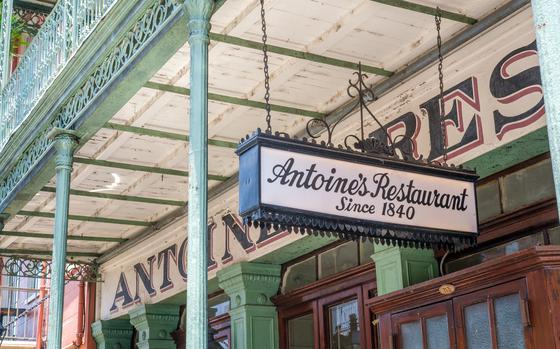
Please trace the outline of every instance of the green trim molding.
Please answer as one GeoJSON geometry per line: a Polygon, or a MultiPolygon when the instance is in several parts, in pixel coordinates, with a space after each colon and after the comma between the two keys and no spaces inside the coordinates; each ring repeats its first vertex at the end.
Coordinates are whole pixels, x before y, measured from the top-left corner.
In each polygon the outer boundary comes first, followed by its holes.
{"type": "MultiPolygon", "coordinates": [[[[69,220],[73,220],[89,222],[103,223],[123,225],[127,225],[148,227],[153,225],[155,223],[144,221],[132,220],[111,218],[105,217],[99,217],[79,215],[73,215],[71,214],[67,216],[69,220]]],[[[28,211],[23,210],[18,212],[18,215],[32,217],[51,218],[55,218],[55,213],[50,212],[28,211]]]]}
{"type": "Polygon", "coordinates": [[[405,288],[414,284],[432,279],[438,276],[438,265],[432,249],[423,249],[395,247],[376,244],[374,247],[374,254],[371,256],[375,263],[377,290],[379,296],[405,288]]]}
{"type": "MultiPolygon", "coordinates": [[[[437,12],[437,8],[419,4],[414,2],[407,1],[401,0],[370,0],[377,3],[378,3],[400,8],[416,12],[434,16],[437,12]]],[[[448,19],[454,21],[472,25],[478,23],[477,19],[472,18],[462,14],[444,10],[440,10],[442,18],[448,19]]]]}
{"type": "Polygon", "coordinates": [[[133,327],[129,321],[124,319],[114,319],[112,320],[101,320],[94,322],[91,326],[93,336],[97,344],[97,349],[131,349],[131,340],[133,331],[133,327]]]}
{"type": "Polygon", "coordinates": [[[230,317],[231,321],[231,344],[233,349],[278,349],[279,343],[277,311],[269,298],[278,293],[281,277],[281,265],[241,262],[218,271],[219,285],[226,293],[230,297],[231,303],[230,317]]]}
{"type": "Polygon", "coordinates": [[[480,177],[482,179],[489,176],[507,169],[513,166],[545,153],[549,151],[548,135],[546,126],[527,134],[515,140],[494,149],[484,154],[466,162],[463,165],[468,168],[475,169],[480,177]]]}
{"type": "MultiPolygon", "coordinates": [[[[355,71],[358,70],[358,63],[338,59],[324,56],[308,52],[300,51],[278,46],[267,44],[267,48],[268,52],[295,58],[332,66],[350,69],[355,71]]],[[[210,33],[209,35],[211,40],[236,46],[254,49],[261,51],[263,50],[263,43],[232,36],[216,33],[210,33]]],[[[393,75],[393,72],[378,67],[362,64],[362,69],[364,72],[386,77],[393,75]]]]}
{"type": "Polygon", "coordinates": [[[176,345],[170,334],[178,327],[179,319],[179,306],[168,304],[147,304],[140,305],[129,312],[130,319],[130,323],[134,326],[138,333],[138,341],[136,345],[138,349],[176,349],[176,345]]]}

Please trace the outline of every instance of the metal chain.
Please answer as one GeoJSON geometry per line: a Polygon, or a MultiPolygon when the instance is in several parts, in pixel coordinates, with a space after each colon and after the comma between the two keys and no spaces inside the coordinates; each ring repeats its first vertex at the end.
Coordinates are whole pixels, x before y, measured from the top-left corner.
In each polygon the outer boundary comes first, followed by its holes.
{"type": "Polygon", "coordinates": [[[443,163],[446,164],[447,162],[447,136],[445,128],[445,115],[446,117],[444,97],[443,68],[442,41],[441,34],[441,23],[442,19],[440,7],[437,7],[435,17],[435,21],[437,33],[438,61],[439,85],[440,119],[440,130],[442,138],[443,146],[443,163]]]}
{"type": "Polygon", "coordinates": [[[268,60],[267,41],[266,22],[265,15],[264,0],[260,0],[261,10],[262,36],[262,44],[263,58],[264,68],[263,68],[265,80],[265,93],[264,97],[265,101],[266,116],[266,120],[267,126],[266,133],[272,133],[271,120],[270,92],[270,82],[268,60]]]}

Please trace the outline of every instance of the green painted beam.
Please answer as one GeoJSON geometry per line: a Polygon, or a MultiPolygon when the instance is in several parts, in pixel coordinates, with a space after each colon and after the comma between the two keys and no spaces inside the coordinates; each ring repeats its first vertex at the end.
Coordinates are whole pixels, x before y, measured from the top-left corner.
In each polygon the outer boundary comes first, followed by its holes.
{"type": "MultiPolygon", "coordinates": [[[[130,220],[110,218],[102,217],[95,217],[79,215],[69,215],[68,219],[88,222],[92,222],[114,224],[127,225],[138,226],[142,226],[147,227],[152,225],[152,222],[139,221],[135,220],[130,220]]],[[[22,210],[17,213],[20,215],[32,217],[53,218],[55,217],[54,213],[47,212],[31,211],[22,210]]]]}
{"type": "MultiPolygon", "coordinates": [[[[17,249],[0,249],[0,255],[30,255],[28,256],[35,255],[52,255],[52,251],[44,250],[17,249]]],[[[87,252],[67,252],[66,255],[68,257],[89,257],[96,258],[101,255],[97,253],[87,252]]]]}
{"type": "MultiPolygon", "coordinates": [[[[371,0],[371,1],[412,11],[430,15],[435,16],[437,8],[419,4],[413,2],[401,0],[371,0]]],[[[463,14],[442,10],[440,10],[442,18],[445,18],[454,21],[464,23],[471,25],[475,24],[479,21],[477,19],[469,17],[463,14]]]]}
{"type": "MultiPolygon", "coordinates": [[[[167,205],[174,206],[178,206],[182,207],[186,205],[186,201],[172,200],[155,198],[143,197],[128,195],[111,194],[109,193],[93,192],[78,190],[70,189],[70,194],[72,195],[115,200],[124,201],[138,202],[145,203],[167,205]]],[[[40,190],[44,192],[55,193],[57,188],[52,187],[44,187],[40,190]]]]}
{"type": "MultiPolygon", "coordinates": [[[[77,163],[97,166],[122,169],[134,171],[138,171],[150,173],[154,173],[166,175],[171,175],[184,177],[188,177],[188,171],[177,170],[173,169],[131,164],[111,161],[103,160],[92,159],[82,158],[77,157],[73,160],[77,163]]],[[[227,180],[228,177],[217,175],[208,175],[209,180],[223,181],[227,180]]]]}
{"type": "MultiPolygon", "coordinates": [[[[105,128],[111,129],[119,131],[132,133],[140,135],[148,136],[172,140],[184,141],[189,142],[189,136],[177,133],[163,131],[145,128],[141,127],[129,126],[120,124],[112,123],[106,123],[105,128]]],[[[236,149],[238,145],[238,143],[220,140],[209,139],[207,144],[222,147],[236,149]]]]}
{"type": "MultiPolygon", "coordinates": [[[[268,52],[271,52],[277,54],[328,65],[350,69],[355,71],[358,70],[358,63],[338,59],[301,51],[291,49],[268,44],[267,47],[268,52]]],[[[263,47],[262,42],[253,41],[237,37],[216,33],[210,33],[210,39],[214,41],[257,50],[262,51],[263,47]]],[[[393,72],[377,67],[362,64],[362,69],[364,72],[387,77],[393,75],[393,72]]]]}
{"type": "MultiPolygon", "coordinates": [[[[35,238],[44,239],[54,239],[52,234],[37,233],[27,232],[5,231],[1,231],[0,236],[17,237],[35,238]]],[[[127,241],[127,239],[120,238],[106,237],[81,236],[75,236],[69,235],[68,240],[84,241],[101,242],[114,242],[121,243],[127,241]]]]}
{"type": "MultiPolygon", "coordinates": [[[[251,100],[213,93],[208,93],[208,99],[214,101],[237,105],[260,109],[264,110],[266,106],[264,102],[255,101],[251,100]]],[[[314,118],[323,118],[326,114],[318,112],[297,108],[279,105],[275,104],[271,104],[271,110],[277,112],[314,118]]],[[[191,91],[187,88],[148,81],[148,82],[144,84],[144,87],[157,90],[179,94],[189,96],[191,91]]]]}

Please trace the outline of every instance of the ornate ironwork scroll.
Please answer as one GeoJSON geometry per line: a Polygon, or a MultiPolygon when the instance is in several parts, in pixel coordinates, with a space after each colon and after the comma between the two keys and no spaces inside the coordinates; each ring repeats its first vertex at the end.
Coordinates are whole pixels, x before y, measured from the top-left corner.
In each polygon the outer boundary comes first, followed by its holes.
{"type": "Polygon", "coordinates": [[[48,13],[35,10],[28,9],[16,6],[14,8],[14,13],[28,26],[33,28],[37,30],[40,29],[45,22],[48,13]]]}
{"type": "MultiPolygon", "coordinates": [[[[43,278],[50,279],[51,271],[51,261],[49,260],[34,259],[22,256],[11,256],[7,257],[0,257],[0,275],[33,278],[43,278]]],[[[78,281],[95,282],[100,281],[99,267],[95,264],[72,262],[66,262],[65,280],[70,281],[78,281]]]]}
{"type": "MultiPolygon", "coordinates": [[[[372,88],[368,86],[365,81],[369,76],[361,71],[361,63],[359,63],[359,70],[353,73],[357,79],[348,81],[347,93],[350,98],[357,98],[356,107],[359,107],[360,115],[360,135],[349,134],[344,139],[344,146],[346,149],[359,151],[365,153],[394,158],[400,158],[410,161],[414,160],[413,156],[415,144],[410,138],[403,135],[400,135],[392,139],[384,126],[369,108],[368,104],[376,99],[372,88]],[[365,132],[365,118],[366,113],[370,116],[383,132],[387,139],[378,139],[371,137],[366,137],[365,132]]],[[[332,146],[334,130],[347,115],[354,112],[355,108],[352,108],[349,113],[341,117],[330,125],[326,120],[317,118],[309,120],[306,126],[307,135],[314,139],[318,139],[322,136],[312,132],[312,128],[317,127],[324,128],[327,136],[326,145],[332,146]]]]}

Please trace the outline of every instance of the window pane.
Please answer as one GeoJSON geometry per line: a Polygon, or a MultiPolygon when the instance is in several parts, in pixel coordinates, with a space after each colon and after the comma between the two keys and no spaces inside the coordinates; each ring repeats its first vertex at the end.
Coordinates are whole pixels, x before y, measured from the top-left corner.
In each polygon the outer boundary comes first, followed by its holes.
{"type": "Polygon", "coordinates": [[[443,315],[439,316],[426,319],[428,349],[450,349],[450,343],[448,325],[448,320],[447,315],[443,315]]]}
{"type": "Polygon", "coordinates": [[[503,194],[502,199],[505,213],[524,206],[554,197],[554,184],[550,159],[548,159],[503,177],[503,194]]]}
{"type": "Polygon", "coordinates": [[[329,308],[330,349],[357,349],[361,348],[360,333],[358,311],[358,305],[356,299],[348,302],[334,306],[329,308]]]}
{"type": "Polygon", "coordinates": [[[400,326],[402,342],[402,349],[423,349],[423,344],[421,328],[420,321],[411,322],[405,323],[400,326]]]}
{"type": "Polygon", "coordinates": [[[358,247],[356,242],[348,242],[320,254],[319,257],[319,279],[338,273],[358,265],[358,247]]]}
{"type": "Polygon", "coordinates": [[[313,314],[309,314],[300,317],[289,320],[288,323],[289,349],[314,349],[314,335],[313,314]]]}
{"type": "Polygon", "coordinates": [[[524,332],[521,320],[520,299],[519,294],[513,294],[511,295],[495,299],[494,303],[498,342],[499,349],[525,349],[524,332]]]}
{"type": "Polygon", "coordinates": [[[469,349],[492,349],[492,344],[490,332],[490,327],[487,303],[480,303],[465,307],[465,320],[467,343],[469,349]]]}
{"type": "Polygon", "coordinates": [[[497,179],[488,183],[482,185],[478,185],[476,189],[477,197],[476,195],[477,201],[479,222],[483,222],[493,217],[497,216],[501,213],[501,209],[499,187],[499,183],[497,179]]]}
{"type": "Polygon", "coordinates": [[[282,292],[283,293],[302,287],[317,280],[316,271],[316,260],[315,256],[288,267],[284,275],[283,281],[282,292]]]}
{"type": "Polygon", "coordinates": [[[365,264],[371,262],[372,262],[372,260],[371,256],[373,255],[374,251],[374,246],[373,241],[368,240],[359,242],[360,254],[360,264],[365,264]]]}

